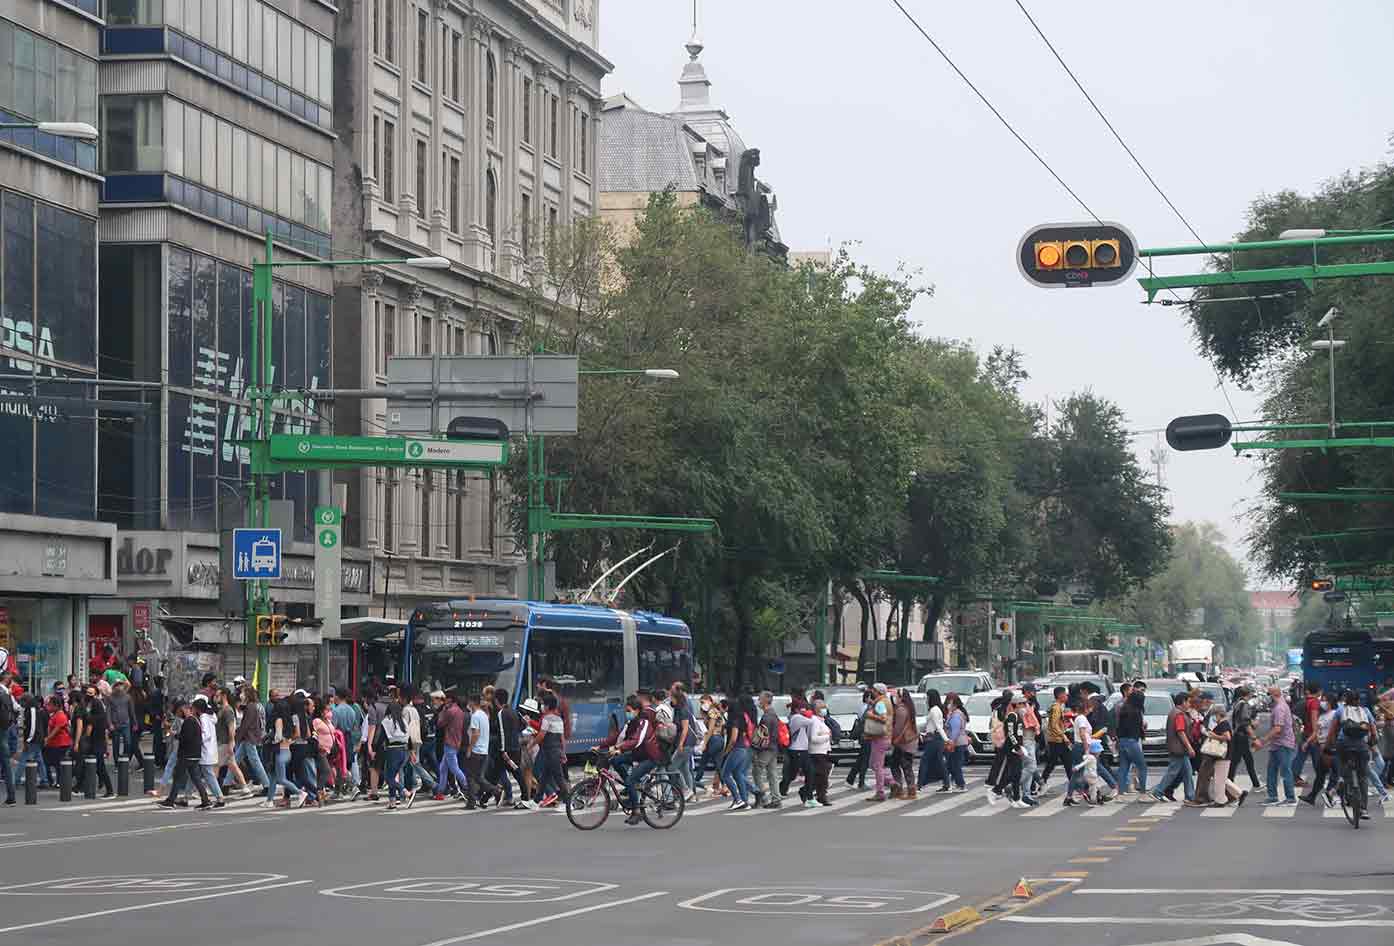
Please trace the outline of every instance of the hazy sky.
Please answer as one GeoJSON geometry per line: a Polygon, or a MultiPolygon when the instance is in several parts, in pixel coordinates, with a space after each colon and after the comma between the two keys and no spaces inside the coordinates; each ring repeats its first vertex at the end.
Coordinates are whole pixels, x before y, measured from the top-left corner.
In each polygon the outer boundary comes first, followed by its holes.
{"type": "MultiPolygon", "coordinates": [[[[917,267],[937,291],[913,313],[927,334],[968,339],[983,352],[1000,343],[1021,348],[1032,376],[1025,393],[1036,401],[1086,388],[1120,403],[1134,429],[1162,428],[1176,415],[1214,412],[1255,419],[1258,398],[1228,383],[1232,412],[1178,307],[1144,306],[1137,284],[1073,291],[1035,289],[1017,271],[1013,253],[1022,234],[1037,223],[1086,219],[1086,215],[995,119],[888,0],[701,0],[700,28],[714,101],[726,109],[749,146],[762,149],[760,176],[778,193],[781,234],[795,250],[856,242],[856,257],[878,268],[917,267]]],[[[1091,18],[1075,5],[1025,0],[1027,8],[1143,163],[1207,242],[1227,240],[1242,228],[1247,207],[1259,195],[1289,188],[1308,191],[1330,176],[1387,159],[1394,83],[1394,2],[1351,0],[1324,6],[1290,0],[1176,0],[1164,5],[1117,2],[1091,18]]],[[[902,0],[926,30],[1096,213],[1129,226],[1144,247],[1196,242],[1136,169],[1011,0],[966,3],[902,0]]],[[[692,19],[692,0],[601,0],[602,52],[616,64],[605,92],[625,91],[648,109],[672,110],[692,19]]],[[[1253,501],[1255,465],[1226,451],[1169,455],[1165,473],[1176,520],[1213,520],[1239,548],[1245,528],[1235,515],[1253,501]]],[[[1163,273],[1195,272],[1200,258],[1164,260],[1163,273]]],[[[1145,434],[1134,442],[1145,463],[1157,437],[1145,434]]]]}

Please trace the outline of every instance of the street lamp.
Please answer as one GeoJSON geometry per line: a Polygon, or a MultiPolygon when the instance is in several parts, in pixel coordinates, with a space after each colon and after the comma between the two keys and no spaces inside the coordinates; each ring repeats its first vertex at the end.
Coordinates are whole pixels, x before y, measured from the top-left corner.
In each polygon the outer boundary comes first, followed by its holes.
{"type": "MultiPolygon", "coordinates": [[[[365,265],[397,265],[423,269],[449,269],[451,260],[441,256],[412,257],[388,259],[274,260],[273,234],[268,230],[265,240],[265,260],[253,262],[253,295],[251,368],[252,378],[246,395],[253,403],[253,415],[256,421],[256,440],[268,441],[271,435],[270,404],[277,396],[270,388],[272,366],[273,270],[278,268],[360,266],[365,265]]],[[[247,526],[255,528],[268,526],[270,493],[262,484],[264,454],[253,455],[248,497],[247,526]]],[[[256,640],[256,616],[269,608],[270,598],[266,580],[248,581],[245,599],[246,640],[251,643],[256,640]]],[[[258,644],[256,677],[260,694],[265,699],[269,686],[269,646],[258,644]]]]}
{"type": "Polygon", "coordinates": [[[1330,436],[1334,439],[1337,435],[1335,381],[1335,353],[1346,344],[1345,340],[1334,340],[1334,322],[1341,314],[1339,309],[1332,305],[1319,321],[1317,326],[1327,328],[1329,338],[1316,340],[1311,343],[1311,349],[1319,351],[1327,351],[1329,355],[1329,426],[1330,436]]]}
{"type": "Polygon", "coordinates": [[[0,123],[0,130],[22,129],[31,129],[56,136],[89,141],[95,141],[99,136],[98,130],[90,124],[83,122],[53,122],[14,122],[0,123]]]}

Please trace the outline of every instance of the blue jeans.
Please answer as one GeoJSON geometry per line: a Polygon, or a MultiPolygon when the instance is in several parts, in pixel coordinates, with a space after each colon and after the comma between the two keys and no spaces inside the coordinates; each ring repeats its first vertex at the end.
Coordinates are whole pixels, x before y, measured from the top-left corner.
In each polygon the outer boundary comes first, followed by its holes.
{"type": "Polygon", "coordinates": [[[1024,742],[1022,747],[1023,751],[1022,764],[1018,785],[1020,796],[1023,801],[1030,802],[1034,800],[1032,789],[1038,769],[1036,757],[1037,746],[1034,739],[1029,738],[1029,733],[1027,738],[1024,742]]]}
{"type": "Polygon", "coordinates": [[[657,763],[647,758],[630,765],[624,775],[630,812],[634,814],[638,813],[638,782],[657,767],[657,763]]]}
{"type": "Polygon", "coordinates": [[[1321,748],[1317,745],[1307,746],[1305,742],[1298,745],[1291,766],[1291,775],[1294,780],[1302,777],[1306,762],[1310,757],[1315,771],[1321,771],[1321,748]]]}
{"type": "Polygon", "coordinates": [[[699,789],[703,787],[705,773],[708,769],[719,770],[721,766],[720,758],[725,746],[724,736],[713,734],[708,739],[706,747],[699,759],[695,769],[694,788],[699,789]]]}
{"type": "Polygon", "coordinates": [[[454,774],[460,791],[464,792],[468,790],[468,780],[459,763],[459,749],[444,745],[437,775],[436,792],[443,794],[448,783],[449,776],[454,774]]]}
{"type": "Polygon", "coordinates": [[[671,768],[676,776],[681,790],[689,794],[695,790],[693,778],[693,766],[692,751],[690,747],[685,747],[674,751],[671,762],[671,768]]]}
{"type": "Polygon", "coordinates": [[[1131,791],[1130,775],[1136,770],[1139,787],[1139,791],[1146,792],[1148,768],[1142,746],[1141,740],[1133,738],[1119,738],[1118,743],[1119,767],[1118,772],[1118,787],[1123,791],[1131,791]]]}
{"type": "Polygon", "coordinates": [[[38,742],[32,742],[26,746],[19,760],[19,766],[22,772],[26,767],[29,761],[34,761],[38,764],[37,779],[37,784],[41,786],[47,784],[47,773],[42,754],[42,744],[38,742]]]}
{"type": "Polygon", "coordinates": [[[740,802],[748,803],[755,790],[751,775],[752,759],[749,747],[738,747],[732,749],[727,755],[721,770],[721,780],[732,793],[733,798],[738,798],[740,802]]]}
{"type": "Polygon", "coordinates": [[[287,777],[287,772],[290,762],[290,748],[276,748],[275,753],[275,778],[269,781],[267,788],[267,801],[275,801],[277,787],[286,789],[294,797],[301,793],[301,789],[287,777]]]}
{"type": "Polygon", "coordinates": [[[1085,750],[1083,746],[1076,744],[1071,747],[1070,758],[1070,768],[1067,792],[1084,791],[1086,786],[1082,764],[1084,757],[1085,750]]]}
{"type": "Polygon", "coordinates": [[[1295,800],[1295,769],[1294,758],[1297,750],[1289,747],[1270,746],[1267,770],[1267,800],[1278,801],[1278,778],[1281,773],[1285,800],[1291,801],[1295,800]]]}
{"type": "Polygon", "coordinates": [[[236,745],[234,759],[245,775],[250,774],[254,776],[258,785],[264,788],[270,783],[261,759],[259,746],[244,741],[236,745]]]}
{"type": "Polygon", "coordinates": [[[1184,787],[1184,796],[1188,801],[1194,798],[1194,777],[1190,755],[1171,755],[1169,765],[1159,784],[1156,794],[1174,791],[1177,783],[1181,782],[1184,787]]]}
{"type": "Polygon", "coordinates": [[[944,741],[940,735],[930,735],[926,740],[922,748],[921,756],[917,780],[917,786],[922,789],[934,778],[940,779],[946,788],[949,784],[948,770],[944,764],[944,755],[943,751],[944,741]]]}
{"type": "Polygon", "coordinates": [[[388,746],[385,750],[384,759],[384,778],[387,784],[389,800],[395,802],[405,798],[405,793],[400,777],[402,770],[407,758],[407,752],[405,748],[388,746]]]}
{"type": "Polygon", "coordinates": [[[966,746],[958,746],[945,756],[948,772],[945,785],[951,780],[954,785],[960,789],[966,787],[964,776],[964,766],[969,752],[966,746]]]}

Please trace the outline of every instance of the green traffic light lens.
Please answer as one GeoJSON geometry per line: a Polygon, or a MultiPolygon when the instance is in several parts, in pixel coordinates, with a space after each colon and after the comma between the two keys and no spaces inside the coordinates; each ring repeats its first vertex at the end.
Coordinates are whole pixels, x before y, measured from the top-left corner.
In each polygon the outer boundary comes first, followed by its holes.
{"type": "Polygon", "coordinates": [[[1095,261],[1096,265],[1109,266],[1113,265],[1117,260],[1117,253],[1112,244],[1106,243],[1099,243],[1095,249],[1095,261]]]}
{"type": "Polygon", "coordinates": [[[1087,246],[1080,244],[1070,244],[1065,251],[1065,262],[1067,266],[1074,268],[1078,268],[1087,266],[1089,262],[1089,252],[1087,246]]]}

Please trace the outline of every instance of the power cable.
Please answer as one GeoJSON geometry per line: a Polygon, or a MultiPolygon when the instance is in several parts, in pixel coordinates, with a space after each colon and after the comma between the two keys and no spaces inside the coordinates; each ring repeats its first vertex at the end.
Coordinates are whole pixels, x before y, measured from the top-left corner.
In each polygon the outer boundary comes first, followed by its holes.
{"type": "Polygon", "coordinates": [[[1021,0],[1014,0],[1017,6],[1067,74],[1130,158],[1176,216],[1198,242],[1208,250],[1208,245],[1164,191],[1119,133],[1048,38],[1021,0]]]}
{"type": "Polygon", "coordinates": [[[1102,224],[1102,220],[1025,139],[955,63],[899,0],[891,0],[891,2],[955,72],[1012,135],[1047,171],[1074,200],[1097,222],[1102,224]]]}

